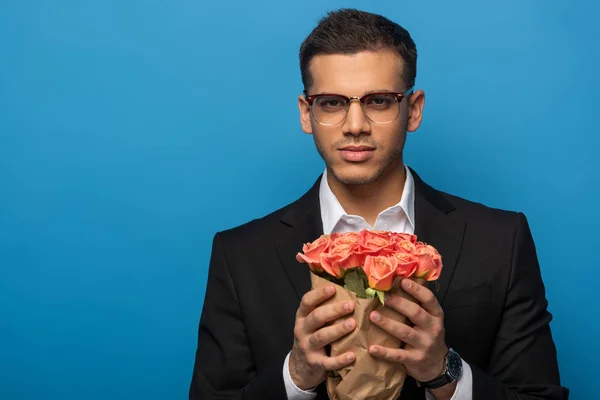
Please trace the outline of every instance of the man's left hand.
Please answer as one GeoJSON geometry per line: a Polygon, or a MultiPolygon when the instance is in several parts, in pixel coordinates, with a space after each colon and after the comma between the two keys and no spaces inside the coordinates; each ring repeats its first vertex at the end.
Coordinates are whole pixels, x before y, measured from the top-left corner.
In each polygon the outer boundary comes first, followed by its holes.
{"type": "Polygon", "coordinates": [[[404,349],[390,348],[377,345],[371,345],[368,350],[373,356],[393,362],[402,363],[406,368],[407,374],[418,381],[425,382],[436,378],[443,373],[445,366],[445,357],[448,351],[445,341],[443,310],[432,292],[427,288],[408,279],[402,279],[401,286],[405,292],[413,297],[417,303],[393,294],[387,294],[385,304],[409,319],[415,325],[411,326],[387,317],[374,310],[370,315],[371,321],[392,335],[403,341],[406,345],[404,349]]]}

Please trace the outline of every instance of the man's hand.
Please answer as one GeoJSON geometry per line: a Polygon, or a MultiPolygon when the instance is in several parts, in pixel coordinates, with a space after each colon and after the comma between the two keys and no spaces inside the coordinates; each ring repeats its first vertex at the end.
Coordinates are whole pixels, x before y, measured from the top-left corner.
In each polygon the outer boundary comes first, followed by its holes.
{"type": "Polygon", "coordinates": [[[328,286],[311,290],[304,295],[296,314],[296,320],[294,330],[294,343],[289,362],[290,376],[298,388],[305,390],[316,386],[325,380],[327,371],[340,369],[352,363],[356,357],[351,351],[333,358],[327,355],[324,347],[339,338],[353,331],[356,327],[356,322],[353,318],[349,318],[336,324],[324,327],[324,325],[354,311],[354,302],[341,302],[325,305],[321,304],[334,295],[336,289],[333,284],[328,286]]]}
{"type": "Polygon", "coordinates": [[[416,303],[396,295],[386,295],[386,305],[394,309],[401,314],[406,316],[415,326],[410,326],[386,317],[374,311],[370,315],[371,321],[392,335],[406,343],[405,349],[395,349],[374,345],[370,346],[369,351],[373,356],[395,362],[404,364],[408,374],[417,380],[423,382],[431,380],[441,375],[445,367],[445,358],[448,348],[445,342],[443,310],[432,292],[427,288],[413,282],[409,279],[404,279],[401,284],[406,293],[412,296],[419,303],[416,303]]]}

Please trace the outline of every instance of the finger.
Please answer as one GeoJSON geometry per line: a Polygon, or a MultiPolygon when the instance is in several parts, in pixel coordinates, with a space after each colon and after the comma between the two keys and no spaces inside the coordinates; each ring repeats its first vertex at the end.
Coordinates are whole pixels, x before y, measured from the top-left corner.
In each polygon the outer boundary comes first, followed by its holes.
{"type": "Polygon", "coordinates": [[[354,303],[350,300],[345,302],[339,302],[331,304],[322,305],[316,308],[306,317],[304,326],[305,332],[312,333],[322,327],[328,322],[333,321],[354,311],[354,303]]]}
{"type": "Polygon", "coordinates": [[[337,324],[320,329],[309,336],[309,345],[312,350],[319,350],[343,336],[353,331],[356,327],[356,323],[354,319],[351,318],[337,324]]]}
{"type": "Polygon", "coordinates": [[[324,301],[333,296],[336,291],[334,285],[327,285],[329,286],[314,289],[306,293],[302,298],[300,305],[298,309],[298,316],[304,317],[310,314],[314,309],[316,307],[324,301]]]}
{"type": "Polygon", "coordinates": [[[428,328],[434,325],[433,317],[420,305],[401,296],[391,294],[385,297],[385,304],[410,319],[411,322],[416,326],[423,328],[428,328]]]}
{"type": "Polygon", "coordinates": [[[374,311],[369,315],[372,322],[393,336],[401,340],[412,347],[418,348],[423,347],[422,333],[405,324],[383,315],[376,311],[374,311]]]}
{"type": "Polygon", "coordinates": [[[377,345],[373,345],[369,347],[369,353],[373,356],[377,358],[386,360],[390,362],[399,363],[403,364],[411,361],[412,359],[408,350],[402,349],[395,349],[377,345]]]}
{"type": "Polygon", "coordinates": [[[321,369],[329,371],[334,370],[338,370],[347,366],[353,363],[355,359],[355,354],[351,352],[349,352],[333,357],[325,356],[321,356],[317,359],[316,363],[321,369]]]}
{"type": "Polygon", "coordinates": [[[443,356],[435,359],[431,357],[427,358],[424,352],[412,348],[408,349],[403,349],[389,348],[377,345],[373,345],[369,347],[369,352],[373,357],[395,363],[400,363],[409,369],[412,369],[415,373],[415,367],[423,373],[428,369],[427,375],[422,378],[418,378],[416,375],[412,375],[416,380],[427,381],[436,376],[439,376],[444,370],[443,366],[445,365],[443,356]]]}
{"type": "Polygon", "coordinates": [[[403,289],[409,294],[415,298],[430,315],[437,317],[443,316],[443,311],[437,299],[431,290],[424,286],[416,283],[409,279],[403,279],[401,283],[403,289]]]}

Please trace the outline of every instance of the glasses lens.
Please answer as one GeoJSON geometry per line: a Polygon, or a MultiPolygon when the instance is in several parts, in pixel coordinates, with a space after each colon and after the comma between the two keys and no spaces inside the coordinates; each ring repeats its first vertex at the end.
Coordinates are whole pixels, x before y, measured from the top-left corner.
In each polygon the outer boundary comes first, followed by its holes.
{"type": "Polygon", "coordinates": [[[319,123],[329,125],[334,125],[340,122],[345,118],[347,111],[347,100],[341,96],[329,95],[327,96],[319,96],[315,98],[312,107],[313,116],[319,123]]]}
{"type": "Polygon", "coordinates": [[[364,102],[364,106],[365,112],[368,118],[377,123],[386,123],[394,121],[398,117],[400,109],[400,105],[395,94],[373,94],[365,97],[364,102]]]}

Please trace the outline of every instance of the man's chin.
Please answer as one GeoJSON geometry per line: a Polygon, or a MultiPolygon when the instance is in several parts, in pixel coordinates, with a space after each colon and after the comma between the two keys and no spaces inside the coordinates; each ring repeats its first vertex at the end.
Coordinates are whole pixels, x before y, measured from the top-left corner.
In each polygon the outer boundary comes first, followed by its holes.
{"type": "Polygon", "coordinates": [[[333,172],[332,173],[334,178],[340,183],[344,185],[363,185],[371,183],[375,181],[379,175],[373,171],[341,171],[334,169],[329,171],[333,172]]]}

